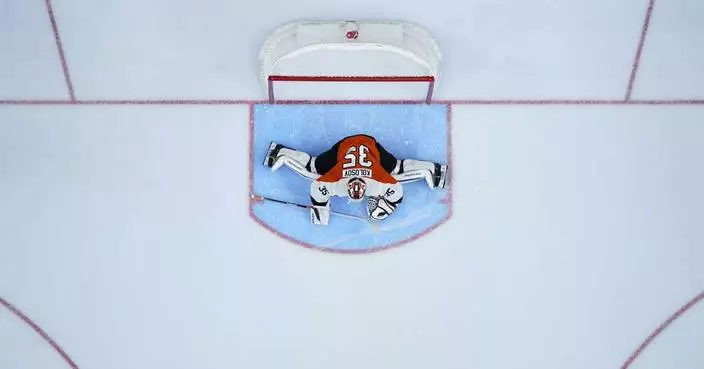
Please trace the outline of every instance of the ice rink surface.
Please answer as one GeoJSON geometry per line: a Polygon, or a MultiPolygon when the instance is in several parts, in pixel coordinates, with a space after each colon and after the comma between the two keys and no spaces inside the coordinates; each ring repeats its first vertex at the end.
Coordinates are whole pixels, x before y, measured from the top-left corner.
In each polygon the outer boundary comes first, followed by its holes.
{"type": "MultiPolygon", "coordinates": [[[[274,1],[255,3],[215,0],[55,0],[51,2],[0,0],[0,369],[214,368],[450,368],[637,369],[703,367],[704,297],[704,193],[704,142],[703,2],[687,0],[561,1],[474,0],[464,1],[274,1]],[[402,247],[365,255],[339,255],[301,248],[258,225],[250,215],[250,141],[250,111],[282,108],[258,104],[265,96],[258,83],[256,53],[269,33],[284,22],[307,19],[405,19],[422,25],[438,40],[444,56],[436,106],[449,109],[452,171],[452,217],[433,232],[402,247]]],[[[413,122],[399,122],[399,131],[421,135],[413,122]]],[[[379,112],[415,108],[380,105],[379,112]]],[[[299,106],[305,114],[314,114],[316,106],[299,106]]],[[[311,150],[330,142],[310,140],[311,150]]],[[[334,109],[358,109],[357,105],[330,106],[334,109]]]]}

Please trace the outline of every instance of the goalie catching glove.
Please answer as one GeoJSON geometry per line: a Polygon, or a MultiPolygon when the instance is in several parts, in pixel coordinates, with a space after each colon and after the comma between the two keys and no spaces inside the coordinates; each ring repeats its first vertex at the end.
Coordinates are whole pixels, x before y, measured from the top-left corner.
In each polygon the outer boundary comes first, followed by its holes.
{"type": "MultiPolygon", "coordinates": [[[[383,197],[375,197],[373,196],[368,198],[367,205],[367,211],[369,218],[376,221],[380,221],[385,219],[394,212],[400,200],[395,203],[391,202],[383,197]]],[[[330,211],[329,206],[314,206],[310,206],[311,223],[315,225],[328,225],[330,216],[330,211]]]]}
{"type": "Polygon", "coordinates": [[[374,220],[382,220],[386,219],[389,215],[393,213],[396,207],[400,200],[396,203],[392,203],[383,197],[369,197],[367,205],[367,209],[369,217],[374,220]]]}

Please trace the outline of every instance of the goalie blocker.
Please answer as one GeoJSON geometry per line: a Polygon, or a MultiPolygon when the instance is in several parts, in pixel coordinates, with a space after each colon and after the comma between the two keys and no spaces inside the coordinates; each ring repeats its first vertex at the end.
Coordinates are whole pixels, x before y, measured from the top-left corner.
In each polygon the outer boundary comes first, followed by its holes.
{"type": "Polygon", "coordinates": [[[284,165],[300,175],[312,181],[310,189],[311,206],[311,220],[312,224],[327,225],[330,217],[330,196],[346,197],[357,203],[367,197],[367,213],[371,220],[383,220],[392,214],[403,199],[403,183],[424,180],[431,189],[441,189],[445,187],[447,174],[447,166],[432,162],[410,159],[398,160],[378,143],[373,137],[366,135],[353,135],[340,140],[328,150],[316,156],[272,142],[266,156],[264,165],[275,171],[284,165]]]}

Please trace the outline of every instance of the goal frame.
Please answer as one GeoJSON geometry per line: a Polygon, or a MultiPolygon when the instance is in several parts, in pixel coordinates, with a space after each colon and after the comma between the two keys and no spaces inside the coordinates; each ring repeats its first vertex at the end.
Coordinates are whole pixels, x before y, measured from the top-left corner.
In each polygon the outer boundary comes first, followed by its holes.
{"type": "Polygon", "coordinates": [[[377,101],[407,103],[430,103],[439,80],[439,67],[442,55],[436,42],[426,30],[415,24],[405,21],[383,20],[318,20],[291,22],[276,29],[265,41],[259,53],[259,81],[270,103],[292,102],[323,102],[346,101],[372,102],[377,101]],[[335,92],[336,84],[344,89],[335,92]],[[339,64],[334,57],[346,62],[339,64]],[[354,89],[354,85],[360,86],[360,90],[354,89]],[[364,90],[370,93],[364,97],[364,90]]]}
{"type": "MultiPolygon", "coordinates": [[[[426,76],[304,76],[282,75],[269,75],[267,79],[267,84],[268,100],[270,104],[275,104],[277,101],[275,97],[275,82],[292,82],[311,83],[318,82],[322,83],[331,82],[337,82],[364,83],[368,82],[377,83],[389,82],[394,83],[427,83],[428,87],[425,99],[425,103],[430,104],[432,100],[436,80],[434,76],[424,75],[426,76]]],[[[282,100],[283,102],[290,101],[300,101],[298,100],[282,100]]]]}

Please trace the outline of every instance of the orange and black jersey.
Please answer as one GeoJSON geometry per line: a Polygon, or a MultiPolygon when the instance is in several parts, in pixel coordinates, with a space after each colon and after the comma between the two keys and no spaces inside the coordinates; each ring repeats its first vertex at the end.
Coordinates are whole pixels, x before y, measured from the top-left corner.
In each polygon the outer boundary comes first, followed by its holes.
{"type": "Polygon", "coordinates": [[[394,184],[398,181],[391,175],[398,163],[397,159],[387,151],[371,136],[361,134],[346,137],[335,144],[332,148],[316,157],[314,165],[317,173],[322,175],[318,180],[322,182],[336,182],[342,179],[355,177],[370,178],[382,183],[394,184]]]}

